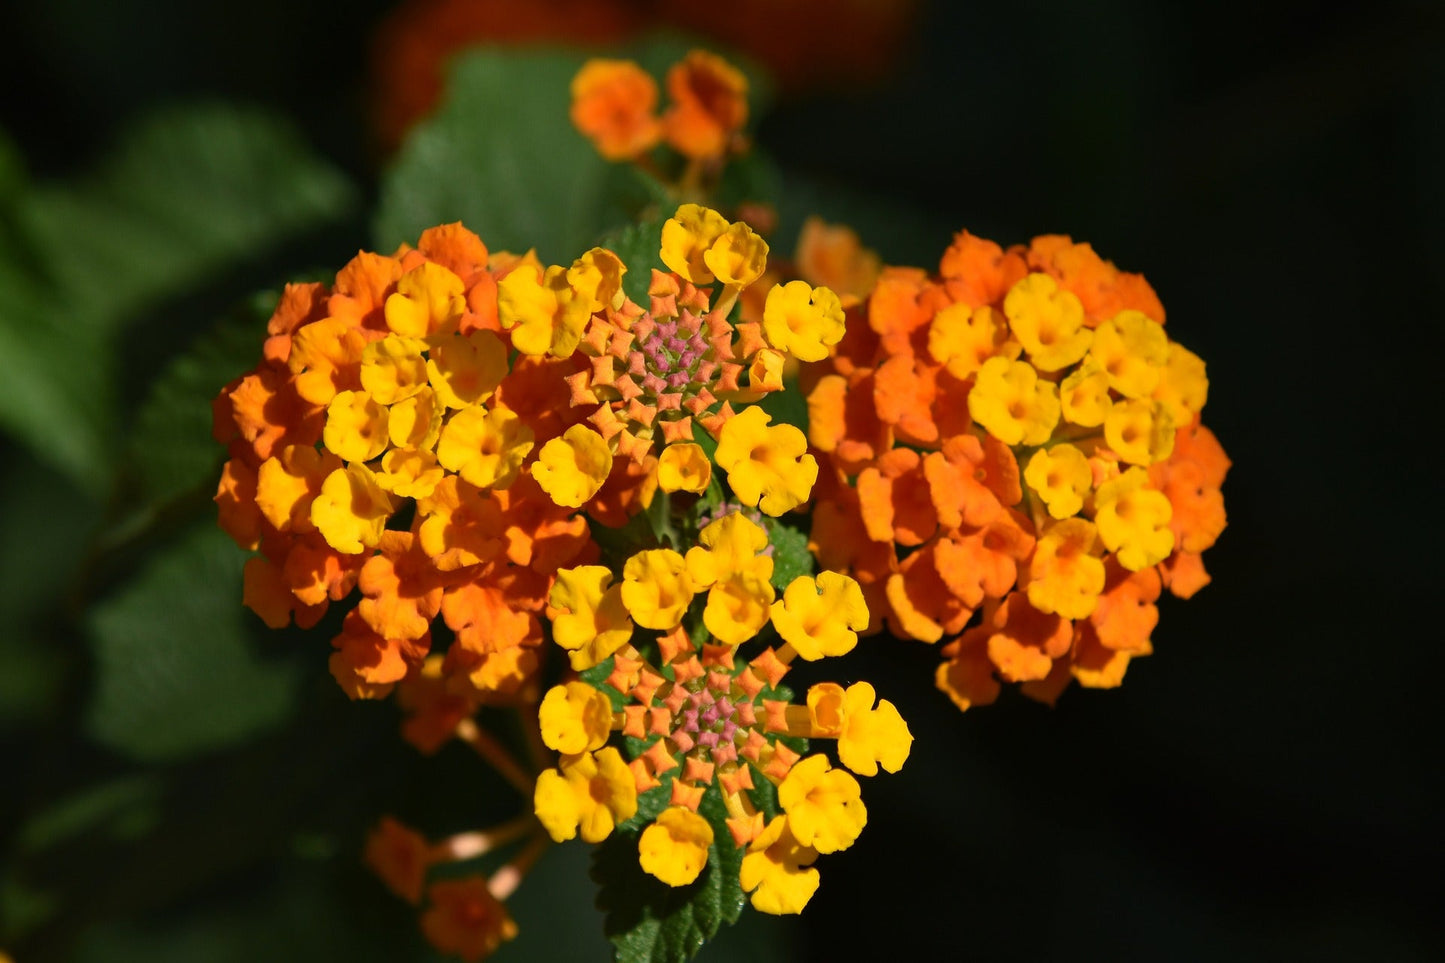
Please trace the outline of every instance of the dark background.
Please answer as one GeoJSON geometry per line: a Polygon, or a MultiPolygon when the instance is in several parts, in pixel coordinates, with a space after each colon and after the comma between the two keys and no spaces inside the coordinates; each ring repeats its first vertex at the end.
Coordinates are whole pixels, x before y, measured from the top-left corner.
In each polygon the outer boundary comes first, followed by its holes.
{"type": "MultiPolygon", "coordinates": [[[[756,132],[784,170],[880,194],[918,211],[906,236],[864,237],[891,259],[932,266],[958,227],[1011,244],[1048,231],[1068,233],[1152,282],[1169,312],[1169,332],[1208,361],[1212,390],[1205,417],[1235,463],[1224,490],[1231,526],[1204,559],[1216,581],[1188,603],[1165,600],[1153,658],[1135,662],[1119,691],[1069,691],[1053,711],[1014,697],[961,716],[930,684],[937,654],[920,645],[876,641],[847,665],[902,707],[918,740],[907,768],[866,786],[871,825],[852,852],[822,859],[823,886],[801,920],[752,920],[702,957],[858,959],[900,946],[981,958],[1440,959],[1445,949],[1432,885],[1440,864],[1437,686],[1440,481],[1435,464],[1445,244],[1445,13],[1429,2],[1326,7],[1305,2],[1100,3],[931,3],[895,75],[876,87],[782,101],[756,132]]],[[[145,5],[59,0],[9,11],[0,73],[0,119],[39,180],[86,169],[127,121],[155,104],[203,96],[263,103],[289,114],[313,144],[371,191],[377,175],[364,112],[369,34],[387,4],[254,0],[242,9],[163,0],[145,5]]],[[[337,907],[362,940],[419,957],[408,912],[351,866],[360,827],[415,781],[454,778],[395,747],[391,720],[369,707],[353,716],[326,709],[279,773],[259,769],[215,792],[252,797],[263,844],[244,843],[140,904],[122,899],[129,873],[154,875],[187,849],[71,864],[93,900],[67,932],[36,945],[36,958],[227,958],[221,943],[245,944],[254,908],[291,904],[295,933],[322,927],[306,899],[337,907]],[[387,775],[338,801],[336,775],[359,768],[387,775]],[[268,809],[268,783],[308,786],[289,810],[268,809]],[[325,726],[352,727],[368,734],[329,755],[325,726]]],[[[575,851],[522,887],[524,935],[503,957],[546,956],[578,896],[581,857],[575,851]],[[552,886],[574,903],[549,909],[552,886]]],[[[1,786],[113,767],[104,753],[67,744],[61,756],[17,749],[1,786]]],[[[368,239],[362,219],[313,241],[297,263],[338,265],[368,239]]],[[[209,309],[297,266],[261,264],[200,297],[209,309]]],[[[328,958],[335,933],[315,932],[273,959],[328,958]]],[[[200,788],[185,802],[195,839],[234,832],[202,821],[210,795],[200,788]]]]}

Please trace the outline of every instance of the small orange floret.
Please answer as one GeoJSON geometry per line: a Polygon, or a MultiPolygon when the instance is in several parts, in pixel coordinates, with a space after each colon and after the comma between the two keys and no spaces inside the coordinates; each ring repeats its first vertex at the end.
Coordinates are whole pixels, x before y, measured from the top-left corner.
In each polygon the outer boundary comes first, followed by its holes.
{"type": "Polygon", "coordinates": [[[656,115],[658,92],[654,79],[631,60],[590,59],[574,78],[571,85],[571,119],[575,127],[591,140],[600,154],[608,160],[619,161],[632,159],[652,148],[661,137],[661,124],[656,115]]]}
{"type": "Polygon", "coordinates": [[[667,90],[673,103],[662,119],[664,137],[673,148],[690,158],[703,159],[723,156],[733,148],[736,136],[746,122],[748,113],[746,77],[721,57],[703,50],[693,50],[683,60],[670,68],[666,78],[667,90]]]}

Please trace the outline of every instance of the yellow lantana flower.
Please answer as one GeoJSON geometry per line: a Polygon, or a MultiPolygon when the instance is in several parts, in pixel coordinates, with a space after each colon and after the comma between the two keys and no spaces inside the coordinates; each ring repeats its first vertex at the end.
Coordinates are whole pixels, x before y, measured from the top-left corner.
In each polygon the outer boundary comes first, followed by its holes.
{"type": "Polygon", "coordinates": [[[816,661],[827,656],[840,656],[853,649],[857,641],[857,633],[868,626],[869,614],[860,586],[852,577],[825,570],[815,578],[801,575],[788,584],[782,600],[774,602],[771,608],[771,618],[781,637],[806,661],[816,661]]]}
{"type": "Polygon", "coordinates": [[[1148,471],[1134,466],[1115,479],[1101,485],[1095,497],[1095,519],[1100,539],[1106,548],[1113,552],[1121,565],[1131,571],[1138,571],[1163,561],[1174,549],[1174,534],[1169,526],[1172,516],[1172,506],[1166,494],[1148,487],[1148,471]]]}
{"type": "Polygon", "coordinates": [[[584,841],[592,843],[600,842],[610,834],[617,823],[631,818],[637,811],[637,792],[633,774],[616,748],[608,746],[595,753],[589,752],[561,757],[558,769],[547,769],[538,775],[534,796],[536,816],[556,842],[562,842],[579,834],[584,841]]]}
{"type": "Polygon", "coordinates": [[[759,407],[750,407],[728,420],[720,433],[714,460],[727,472],[729,484],[742,504],[758,507],[767,514],[776,517],[805,503],[817,478],[818,466],[813,456],[807,452],[807,441],[802,431],[791,425],[768,426],[772,418],[759,407]]]}
{"type": "Polygon", "coordinates": [[[606,566],[590,565],[559,570],[548,597],[549,617],[552,622],[553,637],[557,644],[570,651],[570,660],[573,670],[582,671],[604,661],[632,637],[633,623],[622,600],[621,586],[612,584],[612,574],[606,566]]]}
{"type": "MultiPolygon", "coordinates": [[[[985,361],[999,353],[1007,335],[1007,329],[992,308],[986,305],[974,308],[962,303],[956,303],[942,309],[934,316],[928,331],[928,351],[934,360],[947,366],[949,373],[961,380],[973,375],[985,361]]],[[[1014,356],[1019,352],[1015,345],[1014,356]]]]}
{"type": "Polygon", "coordinates": [[[625,564],[622,591],[623,602],[636,624],[647,628],[663,630],[675,628],[680,623],[694,597],[694,588],[687,573],[684,556],[672,549],[655,549],[639,552],[629,558],[625,564]]]}
{"type": "Polygon", "coordinates": [[[367,548],[373,548],[379,543],[387,521],[394,509],[391,496],[378,485],[371,470],[361,463],[352,463],[344,468],[336,469],[324,481],[321,492],[311,504],[311,521],[334,550],[348,554],[358,554],[367,548]]]}
{"type": "Polygon", "coordinates": [[[1152,397],[1163,404],[1169,412],[1176,426],[1188,425],[1206,404],[1208,393],[1208,382],[1204,361],[1181,345],[1171,342],[1168,347],[1167,359],[1152,397]]]}
{"type": "Polygon", "coordinates": [[[1097,530],[1094,524],[1082,518],[1069,518],[1050,527],[1038,540],[1029,569],[1028,600],[1039,611],[1075,620],[1087,618],[1094,610],[1105,583],[1105,565],[1097,555],[1097,530]]]}
{"type": "Polygon", "coordinates": [[[766,531],[740,514],[735,512],[706,526],[699,534],[701,545],[690,548],[686,556],[687,572],[696,590],[709,589],[709,594],[704,613],[704,624],[719,641],[729,645],[738,645],[755,635],[767,621],[775,595],[770,579],[773,571],[773,558],[760,554],[768,545],[766,531]]]}
{"type": "Polygon", "coordinates": [[[396,292],[388,297],[383,308],[388,329],[403,337],[421,338],[450,329],[467,309],[464,297],[465,284],[456,274],[439,264],[428,261],[404,275],[397,283],[396,292]]]}
{"type": "Polygon", "coordinates": [[[565,276],[569,285],[578,295],[588,300],[588,313],[594,313],[609,307],[620,308],[625,297],[622,287],[622,278],[628,268],[614,252],[600,247],[594,247],[572,263],[565,276]]]}
{"type": "Polygon", "coordinates": [[[658,486],[667,492],[684,491],[694,493],[700,493],[706,490],[711,479],[711,463],[700,445],[690,442],[681,442],[668,445],[659,458],[657,473],[658,486]]]}
{"type": "Polygon", "coordinates": [[[303,533],[315,530],[310,518],[311,504],[329,475],[342,467],[341,459],[328,451],[321,451],[310,445],[287,445],[281,452],[262,463],[258,472],[255,503],[267,520],[278,530],[303,533]]]}
{"type": "Polygon", "coordinates": [[[1103,424],[1111,409],[1113,402],[1109,392],[1109,380],[1103,370],[1087,358],[1080,366],[1063,380],[1060,386],[1060,398],[1063,417],[1070,423],[1084,427],[1096,427],[1103,424]]]}
{"type": "Polygon", "coordinates": [[[541,277],[528,266],[522,265],[507,274],[498,285],[498,319],[503,328],[512,331],[512,343],[522,353],[534,356],[549,354],[557,358],[571,355],[579,343],[583,329],[590,314],[591,294],[580,294],[568,284],[567,270],[559,266],[549,266],[541,277]]]}
{"type": "Polygon", "coordinates": [[[511,410],[499,405],[490,409],[476,407],[464,409],[453,415],[442,430],[436,451],[439,462],[449,470],[459,473],[463,479],[479,488],[507,489],[516,478],[523,461],[534,445],[533,431],[511,410]]]}
{"type": "Polygon", "coordinates": [[[790,829],[788,817],[780,815],[774,818],[752,842],[742,861],[739,878],[742,889],[751,893],[751,903],[755,909],[774,915],[797,914],[801,912],[818,888],[820,877],[816,869],[809,868],[818,856],[818,850],[799,842],[790,829]]]}
{"type": "Polygon", "coordinates": [[[706,818],[684,807],[671,806],[658,815],[655,821],[644,830],[639,841],[640,864],[645,871],[670,886],[677,887],[688,885],[697,879],[707,862],[709,848],[714,840],[713,829],[706,818]]]}
{"type": "Polygon", "coordinates": [[[490,397],[508,371],[507,349],[501,340],[490,331],[477,331],[465,336],[455,335],[439,339],[434,343],[426,364],[427,376],[439,401],[449,408],[465,408],[480,404],[490,397]]]}
{"type": "Polygon", "coordinates": [[[730,224],[722,215],[715,211],[697,204],[683,204],[662,226],[660,258],[671,271],[694,284],[708,284],[714,280],[714,275],[704,257],[714,242],[728,230],[730,224]]]}
{"type": "Polygon", "coordinates": [[[367,345],[363,352],[360,377],[363,388],[380,404],[390,405],[414,395],[427,384],[427,361],[423,356],[428,344],[420,339],[393,335],[367,345]]]}
{"type": "Polygon", "coordinates": [[[732,224],[709,245],[703,256],[704,263],[718,281],[737,287],[745,287],[758,279],[766,268],[767,255],[769,250],[767,243],[744,222],[740,221],[732,224]]]}
{"type": "Polygon", "coordinates": [[[1077,514],[1083,506],[1083,501],[1092,486],[1092,476],[1087,457],[1074,445],[1063,443],[1035,453],[1030,459],[1024,473],[1025,480],[1044,502],[1051,516],[1058,520],[1077,514]]]}
{"type": "Polygon", "coordinates": [[[446,474],[431,451],[395,447],[383,456],[381,464],[383,471],[376,475],[377,484],[397,497],[422,499],[430,495],[446,474]]]}
{"type": "Polygon", "coordinates": [[[828,287],[814,288],[805,281],[796,280],[783,285],[775,285],[769,292],[765,301],[762,324],[764,336],[776,348],[806,362],[821,361],[828,357],[829,347],[840,342],[844,333],[844,314],[840,298],[828,287]]]}
{"type": "Polygon", "coordinates": [[[1146,398],[1155,390],[1167,357],[1169,342],[1162,325],[1136,310],[1125,310],[1096,328],[1089,353],[1108,379],[1111,388],[1127,398],[1146,398]]]}
{"type": "Polygon", "coordinates": [[[1008,445],[1038,445],[1048,440],[1059,418],[1060,405],[1056,386],[1039,378],[1035,369],[1026,362],[1010,360],[1004,357],[994,357],[985,362],[979,370],[975,383],[968,396],[968,405],[970,416],[996,438],[1008,445]]]}
{"type": "Polygon", "coordinates": [[[424,387],[410,397],[395,403],[389,408],[388,433],[391,443],[395,447],[429,451],[436,446],[442,427],[442,420],[446,410],[430,387],[424,387]]]}
{"type": "Polygon", "coordinates": [[[860,775],[875,776],[880,765],[891,774],[899,771],[909,755],[913,736],[892,702],[882,700],[874,707],[876,692],[870,684],[859,681],[846,690],[834,683],[820,683],[810,688],[807,699],[810,720],[817,735],[837,738],[839,759],[847,768],[860,775]]]}
{"type": "Polygon", "coordinates": [[[599,749],[605,744],[611,729],[612,704],[605,693],[583,682],[571,681],[563,685],[555,686],[548,691],[539,708],[539,721],[542,739],[548,747],[566,755],[574,755],[585,751],[599,749]]]}
{"type": "Polygon", "coordinates": [[[365,462],[377,457],[386,449],[389,440],[388,425],[389,410],[379,404],[364,391],[344,391],[336,394],[328,406],[323,438],[326,448],[347,462],[365,462]]]}
{"type": "Polygon", "coordinates": [[[1167,459],[1172,452],[1175,438],[1175,424],[1164,404],[1150,400],[1126,400],[1113,405],[1104,421],[1104,435],[1106,443],[1123,461],[1133,465],[1148,466],[1167,459]]]}
{"type": "Polygon", "coordinates": [[[1038,370],[1050,372],[1059,370],[1081,360],[1090,348],[1094,333],[1084,326],[1084,310],[1079,298],[1070,291],[1060,289],[1054,278],[1044,273],[1032,273],[1016,282],[1005,297],[1004,312],[1008,319],[1010,328],[1038,370]]]}
{"type": "Polygon", "coordinates": [[[817,754],[796,763],[777,789],[778,802],[788,816],[789,825],[798,841],[815,849],[821,854],[847,849],[859,836],[867,821],[866,809],[861,799],[861,786],[851,774],[841,769],[833,769],[825,756],[817,754]]]}
{"type": "Polygon", "coordinates": [[[531,468],[531,475],[558,506],[578,508],[596,494],[605,482],[612,468],[613,456],[606,442],[599,433],[582,425],[573,425],[559,438],[552,439],[546,443],[531,468]]]}

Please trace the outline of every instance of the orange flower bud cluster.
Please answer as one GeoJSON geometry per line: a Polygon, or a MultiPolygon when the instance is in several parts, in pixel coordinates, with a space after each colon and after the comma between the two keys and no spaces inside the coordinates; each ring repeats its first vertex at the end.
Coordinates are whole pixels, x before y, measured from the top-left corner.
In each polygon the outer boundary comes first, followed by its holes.
{"type": "Polygon", "coordinates": [[[571,117],[575,127],[590,139],[602,157],[616,161],[633,160],[663,141],[681,155],[693,161],[718,161],[745,148],[740,132],[748,119],[747,78],[722,58],[703,50],[694,50],[667,71],[666,84],[671,106],[659,116],[656,112],[658,89],[652,77],[631,60],[590,59],[572,81],[571,117]]]}
{"type": "Polygon", "coordinates": [[[1226,525],[1220,488],[1230,461],[1198,416],[1208,393],[1203,361],[1164,335],[1164,309],[1143,276],[1120,271],[1086,245],[1053,235],[1008,249],[963,232],[945,252],[936,275],[914,268],[884,268],[866,300],[849,308],[846,334],[827,360],[804,368],[812,443],[821,463],[811,542],[822,566],[851,574],[862,586],[874,616],[871,628],[944,645],[937,683],[961,708],[993,702],[1001,680],[1022,683],[1026,694],[1050,702],[1071,682],[1106,688],[1119,685],[1131,657],[1149,654],[1161,588],[1186,598],[1208,581],[1200,557],[1226,525]]]}

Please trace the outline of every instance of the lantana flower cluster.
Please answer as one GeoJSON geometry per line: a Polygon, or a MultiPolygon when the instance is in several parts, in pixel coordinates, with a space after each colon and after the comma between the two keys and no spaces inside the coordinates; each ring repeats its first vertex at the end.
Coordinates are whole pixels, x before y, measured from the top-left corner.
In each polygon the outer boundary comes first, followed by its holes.
{"type": "Polygon", "coordinates": [[[1208,387],[1204,362],[1165,333],[1163,307],[1144,277],[1119,270],[1086,245],[1055,235],[1008,249],[964,231],[944,253],[936,275],[916,268],[884,268],[867,300],[850,308],[846,336],[826,361],[806,369],[811,444],[824,464],[813,518],[812,543],[822,565],[857,578],[874,613],[872,629],[943,645],[937,683],[961,709],[994,701],[1002,681],[1022,683],[1023,692],[1050,703],[1073,679],[1088,687],[1117,687],[1131,658],[1149,654],[1163,587],[1186,599],[1208,581],[1201,557],[1226,526],[1220,487],[1230,462],[1200,418],[1208,387]]]}
{"type": "Polygon", "coordinates": [[[794,655],[812,659],[849,650],[868,618],[857,582],[834,572],[796,579],[777,600],[763,517],[788,513],[808,503],[819,469],[800,428],[777,424],[754,402],[782,388],[784,364],[824,358],[844,338],[842,303],[831,290],[796,281],[768,292],[760,321],[729,321],[742,294],[765,274],[768,246],[749,226],[688,203],[665,223],[645,307],[623,292],[626,267],[612,251],[597,247],[565,266],[489,249],[460,224],[437,227],[390,255],[362,252],[329,283],[288,285],[269,323],[261,362],[221,391],[214,406],[216,436],[231,452],[216,495],[222,527],[254,555],[246,563],[243,600],[272,627],[316,625],[333,602],[349,606],[332,641],[331,673],[353,699],[399,694],[405,737],[427,753],[455,738],[471,746],[537,808],[534,817],[434,844],[393,820],[380,826],[368,848],[370,862],[401,896],[426,905],[422,926],[437,947],[475,960],[516,931],[501,905],[547,837],[598,840],[651,790],[665,785],[672,804],[642,832],[642,868],[675,886],[702,873],[714,833],[698,806],[715,785],[730,847],[748,847],[742,871],[760,909],[798,912],[818,882],[812,859],[852,844],[865,819],[856,779],[818,754],[803,760],[782,738],[836,737],[843,764],[863,774],[901,765],[911,739],[898,713],[865,685],[813,687],[806,706],[790,706],[777,685],[794,655]],[[475,719],[481,705],[517,706],[544,747],[562,754],[555,769],[535,752],[529,769],[475,719]],[[478,859],[528,838],[500,871],[426,886],[427,870],[441,862],[478,859]],[[549,637],[568,651],[571,674],[609,664],[603,679],[565,681],[540,698],[549,637]],[[633,551],[609,569],[595,532],[609,528],[633,551]],[[741,662],[736,650],[762,633],[784,639],[741,662]],[[776,804],[754,800],[755,780],[776,787],[776,804]]]}
{"type": "Polygon", "coordinates": [[[541,705],[541,737],[563,756],[536,781],[536,812],[554,839],[600,842],[620,823],[642,823],[637,855],[643,870],[675,888],[692,884],[723,847],[744,848],[739,879],[756,909],[777,914],[801,912],[818,886],[817,855],[849,848],[867,822],[860,786],[854,776],[897,771],[906,759],[913,739],[897,710],[864,681],[846,688],[827,682],[810,687],[804,705],[793,705],[779,686],[792,661],[843,655],[853,648],[869,617],[858,582],[834,571],[794,578],[777,598],[766,529],[737,510],[705,525],[686,554],[663,546],[632,554],[618,570],[594,564],[561,571],[549,599],[554,635],[583,677],[550,690],[541,705]],[[840,770],[824,754],[803,755],[787,737],[836,739],[840,770]],[[723,839],[700,810],[709,793],[728,830],[723,839]],[[648,819],[639,816],[639,801],[652,795],[648,819]],[[616,732],[625,737],[622,749],[608,743],[616,732]]]}

